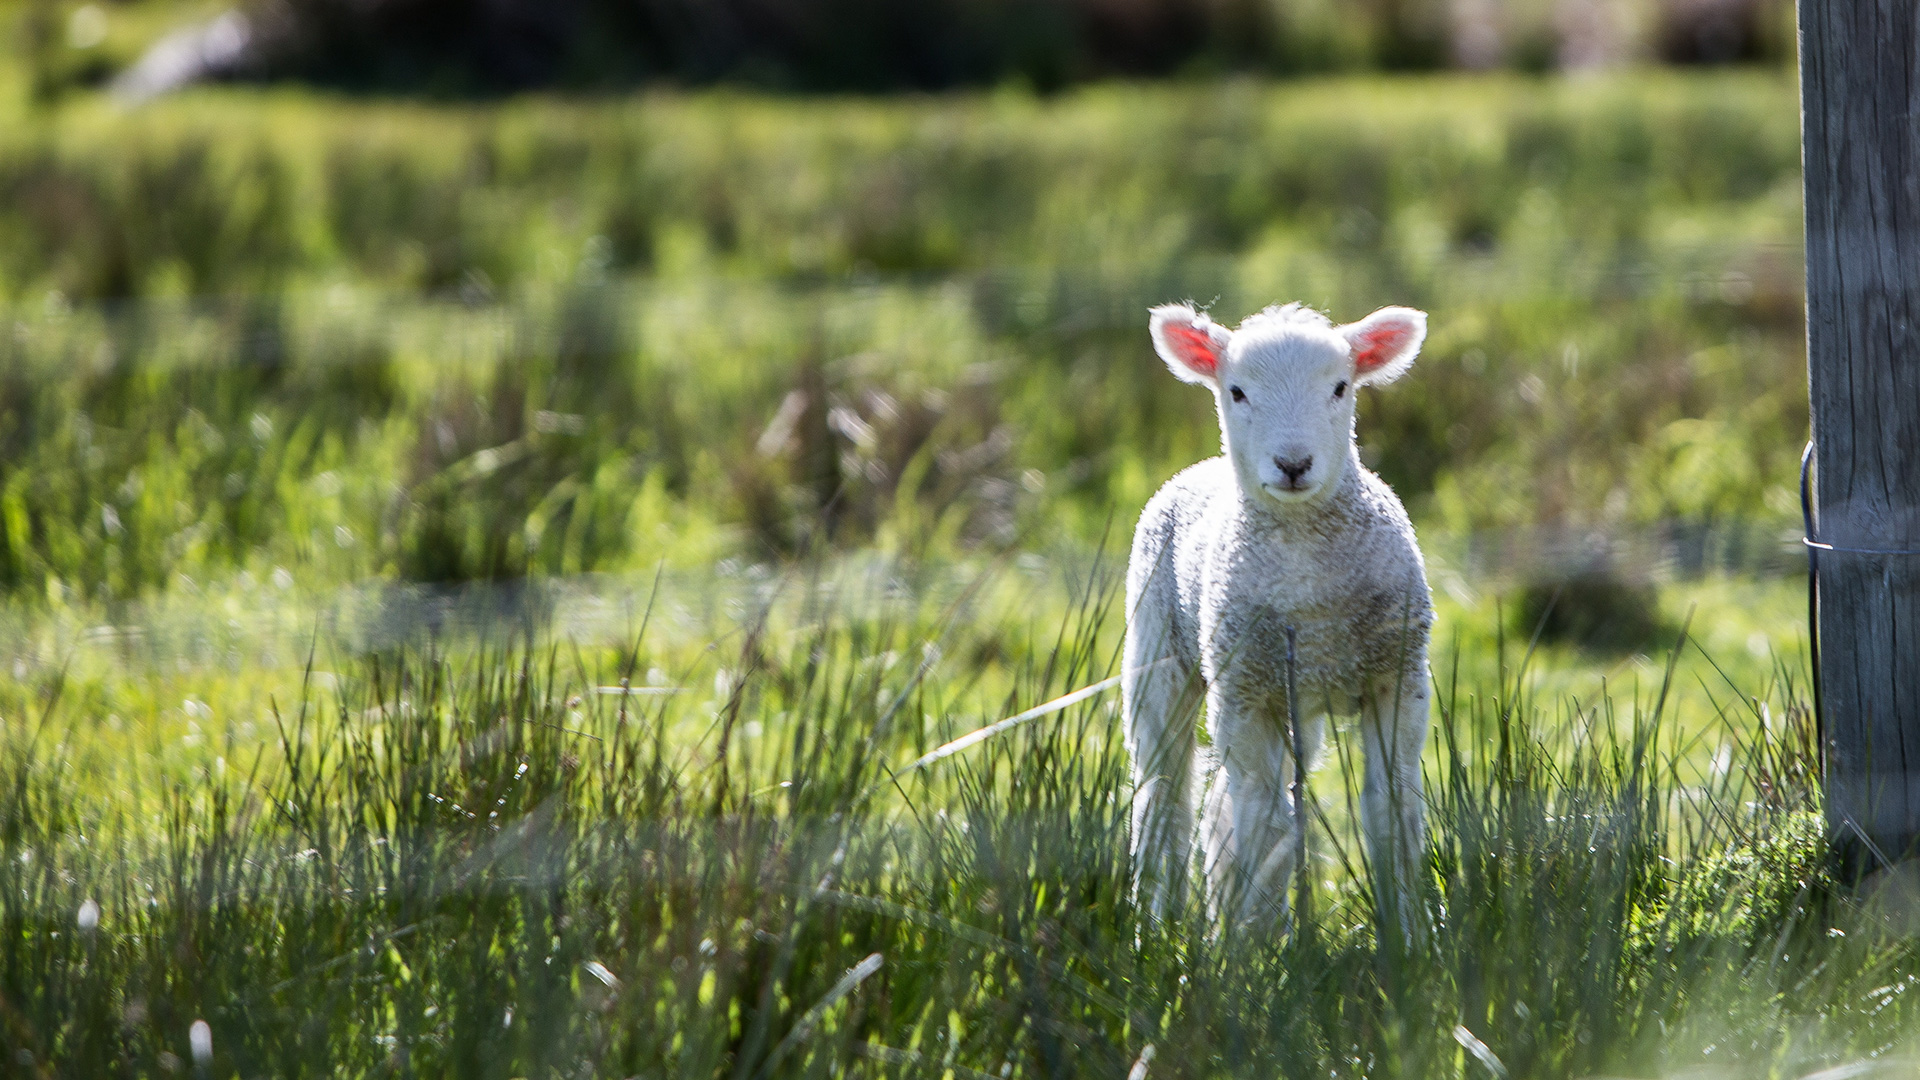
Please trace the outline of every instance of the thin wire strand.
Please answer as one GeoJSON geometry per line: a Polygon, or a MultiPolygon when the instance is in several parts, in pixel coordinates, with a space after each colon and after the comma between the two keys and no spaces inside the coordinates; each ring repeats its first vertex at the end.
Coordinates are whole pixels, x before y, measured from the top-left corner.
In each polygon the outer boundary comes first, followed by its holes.
{"type": "Polygon", "coordinates": [[[1897,549],[1875,548],[1864,548],[1830,544],[1803,537],[1802,542],[1807,548],[1816,551],[1888,556],[1913,556],[1920,555],[1920,548],[1897,549]]]}

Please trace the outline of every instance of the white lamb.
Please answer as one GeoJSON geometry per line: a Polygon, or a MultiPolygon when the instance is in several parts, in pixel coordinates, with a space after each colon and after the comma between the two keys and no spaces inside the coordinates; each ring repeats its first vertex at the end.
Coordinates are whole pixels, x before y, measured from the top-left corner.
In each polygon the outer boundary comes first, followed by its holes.
{"type": "Polygon", "coordinates": [[[1425,849],[1420,764],[1429,715],[1427,649],[1433,613],[1423,563],[1408,516],[1390,488],[1361,464],[1353,437],[1354,387],[1391,381],[1409,368],[1426,334],[1425,313],[1389,306],[1356,323],[1336,327],[1312,309],[1293,304],[1257,312],[1232,332],[1186,305],[1153,308],[1149,327],[1156,350],[1178,378],[1206,386],[1215,393],[1224,453],[1176,474],[1146,505],[1136,531],[1129,565],[1122,701],[1134,782],[1133,841],[1140,894],[1156,914],[1164,911],[1189,874],[1197,789],[1205,789],[1199,831],[1210,907],[1233,922],[1283,916],[1297,848],[1292,737],[1288,723],[1287,631],[1295,632],[1299,740],[1309,763],[1318,751],[1328,713],[1359,716],[1366,757],[1362,809],[1372,867],[1401,919],[1410,915],[1411,873],[1425,849]],[[1204,700],[1212,762],[1195,770],[1197,709],[1204,700]]]}

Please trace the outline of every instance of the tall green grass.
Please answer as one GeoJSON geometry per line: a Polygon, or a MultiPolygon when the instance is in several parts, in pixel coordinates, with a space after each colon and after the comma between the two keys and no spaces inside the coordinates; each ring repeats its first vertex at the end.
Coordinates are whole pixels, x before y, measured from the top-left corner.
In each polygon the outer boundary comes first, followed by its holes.
{"type": "Polygon", "coordinates": [[[1725,713],[1681,721],[1666,686],[1586,701],[1536,699],[1519,656],[1504,680],[1459,684],[1442,650],[1437,728],[1427,770],[1433,833],[1418,905],[1429,930],[1416,944],[1376,932],[1377,900],[1352,835],[1349,736],[1317,778],[1311,915],[1293,928],[1218,928],[1196,906],[1153,922],[1129,896],[1124,758],[1110,698],[1075,705],[921,768],[907,766],[948,738],[1109,674],[1114,662],[1115,583],[1096,568],[1058,624],[1036,626],[1031,645],[986,647],[970,590],[940,601],[796,581],[770,585],[724,639],[689,654],[640,613],[628,645],[604,651],[454,637],[328,661],[338,678],[279,704],[265,744],[230,743],[217,767],[108,795],[73,773],[60,744],[86,722],[49,693],[6,720],[0,807],[0,1047],[17,1075],[361,1075],[998,1076],[1362,1076],[1805,1075],[1830,1066],[1890,1070],[1912,1047],[1920,952],[1898,890],[1852,895],[1827,878],[1807,711],[1790,676],[1725,713]],[[1730,739],[1729,759],[1702,770],[1689,745],[1704,730],[1730,739]],[[212,1057],[196,1060],[189,1029],[207,1023],[212,1057]]]}

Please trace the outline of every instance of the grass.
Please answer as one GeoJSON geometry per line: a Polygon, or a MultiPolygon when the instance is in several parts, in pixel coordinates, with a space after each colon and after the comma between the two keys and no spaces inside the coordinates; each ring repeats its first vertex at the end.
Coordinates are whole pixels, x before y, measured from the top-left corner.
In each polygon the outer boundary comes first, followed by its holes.
{"type": "Polygon", "coordinates": [[[335,677],[278,706],[263,740],[229,741],[220,767],[107,794],[75,772],[60,743],[88,726],[49,690],[33,714],[11,713],[0,819],[0,988],[11,1069],[79,1075],[611,1075],[1120,1075],[1147,1059],[1153,1076],[1356,1076],[1803,1075],[1835,1065],[1893,1069],[1911,1051],[1920,958],[1897,895],[1852,894],[1826,878],[1809,716],[1792,677],[1720,712],[1681,719],[1667,686],[1577,702],[1540,698],[1513,654],[1505,683],[1455,683],[1445,649],[1428,783],[1434,828],[1421,907],[1432,933],[1414,948],[1375,935],[1375,903],[1351,828],[1347,734],[1317,778],[1313,913],[1290,934],[1214,928],[1197,908],[1155,924],[1129,898],[1124,757],[1111,698],[1094,698],[921,769],[902,768],[952,736],[1110,673],[1117,613],[1110,571],[1075,580],[1062,622],[1022,643],[994,634],[997,585],[944,594],[802,579],[766,584],[727,638],[704,648],[674,637],[664,595],[622,646],[573,648],[445,636],[330,662],[335,677]],[[1704,732],[1728,741],[1731,760],[1699,769],[1686,744],[1704,732]],[[211,1032],[211,1059],[194,1058],[189,1028],[201,1019],[211,1032]],[[682,693],[616,693],[655,681],[682,693]]]}
{"type": "Polygon", "coordinates": [[[1775,72],[1483,77],[1096,86],[1045,99],[1010,91],[935,98],[807,100],[724,92],[454,106],[208,89],[125,114],[86,94],[0,110],[0,985],[0,1069],[16,1075],[909,1076],[1776,1076],[1909,1067],[1920,960],[1899,880],[1848,890],[1829,880],[1800,654],[1805,597],[1779,556],[1805,427],[1793,84],[1775,72]],[[1378,937],[1340,750],[1318,773],[1312,916],[1289,933],[1221,933],[1196,906],[1154,924],[1128,895],[1124,764],[1111,697],[1098,697],[897,776],[947,740],[1110,675],[1121,629],[1107,553],[1163,478],[1215,449],[1207,401],[1174,385],[1144,344],[1143,308],[1186,296],[1229,318],[1292,297],[1353,319],[1386,302],[1429,308],[1435,332],[1410,379],[1360,401],[1363,452],[1415,514],[1436,590],[1439,711],[1426,765],[1433,825],[1419,946],[1378,937]]]}

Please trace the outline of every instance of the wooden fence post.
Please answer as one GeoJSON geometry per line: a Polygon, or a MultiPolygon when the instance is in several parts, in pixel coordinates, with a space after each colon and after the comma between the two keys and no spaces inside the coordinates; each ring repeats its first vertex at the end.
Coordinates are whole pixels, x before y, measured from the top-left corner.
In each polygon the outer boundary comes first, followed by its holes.
{"type": "Polygon", "coordinates": [[[1810,402],[1815,450],[1815,524],[1819,540],[1817,593],[1828,821],[1852,875],[1912,852],[1920,830],[1920,554],[1903,554],[1920,548],[1920,5],[1911,0],[1799,0],[1810,402]]]}

